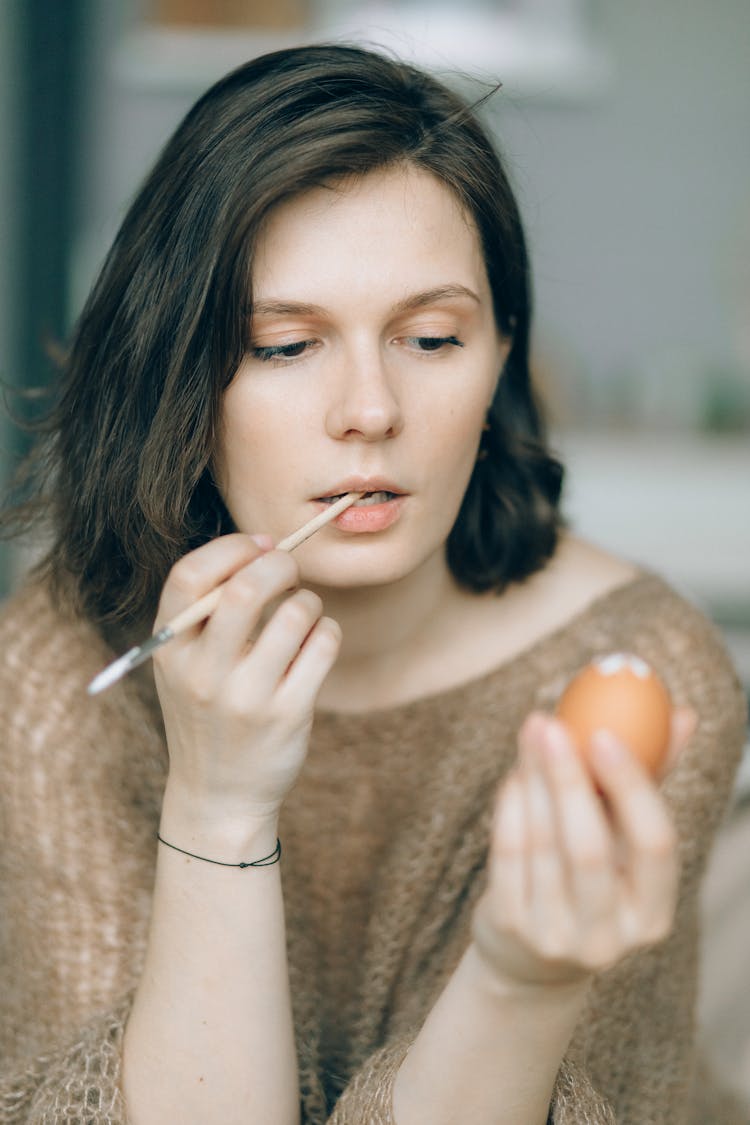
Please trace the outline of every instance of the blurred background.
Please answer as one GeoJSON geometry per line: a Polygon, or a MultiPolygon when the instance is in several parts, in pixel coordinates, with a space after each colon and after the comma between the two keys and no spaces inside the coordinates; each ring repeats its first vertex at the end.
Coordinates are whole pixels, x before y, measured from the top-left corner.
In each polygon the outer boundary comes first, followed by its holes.
{"type": "MultiPolygon", "coordinates": [[[[130,200],[161,145],[197,96],[228,69],[271,48],[324,38],[384,44],[448,77],[471,96],[498,79],[504,84],[484,111],[509,163],[530,237],[536,289],[535,373],[550,410],[553,437],[569,468],[566,509],[577,531],[662,573],[706,611],[723,631],[746,686],[750,681],[750,2],[734,0],[461,0],[142,0],[0,0],[0,375],[7,386],[40,387],[54,377],[45,351],[65,337],[130,200]]],[[[701,1021],[718,1070],[750,1094],[750,978],[745,951],[750,943],[750,786],[747,754],[730,817],[719,841],[706,893],[707,943],[701,1021]]],[[[23,433],[4,416],[0,425],[0,475],[5,481],[25,447],[23,433]]],[[[9,593],[20,580],[27,556],[6,546],[0,558],[0,595],[9,593]]]]}

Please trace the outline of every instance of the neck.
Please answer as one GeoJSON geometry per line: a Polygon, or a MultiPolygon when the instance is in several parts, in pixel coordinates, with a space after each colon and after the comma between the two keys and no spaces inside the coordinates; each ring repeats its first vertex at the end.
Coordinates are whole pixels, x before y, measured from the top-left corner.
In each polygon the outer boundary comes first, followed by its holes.
{"type": "Polygon", "coordinates": [[[398,581],[379,586],[352,589],[317,588],[324,601],[326,614],[336,619],[342,628],[343,638],[339,657],[325,684],[318,701],[322,707],[338,709],[337,700],[342,691],[351,703],[354,696],[361,703],[377,703],[378,697],[389,695],[389,686],[398,683],[405,670],[420,662],[420,656],[428,652],[451,606],[461,594],[447,566],[442,552],[438,552],[421,567],[398,581]]]}

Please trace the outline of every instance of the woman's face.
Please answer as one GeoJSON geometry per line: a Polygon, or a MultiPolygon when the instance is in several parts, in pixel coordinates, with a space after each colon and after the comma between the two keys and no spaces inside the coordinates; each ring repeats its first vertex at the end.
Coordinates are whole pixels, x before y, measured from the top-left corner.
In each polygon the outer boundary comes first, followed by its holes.
{"type": "Polygon", "coordinates": [[[378,172],[328,188],[316,189],[277,207],[265,224],[254,261],[251,345],[224,397],[215,473],[227,507],[239,531],[269,533],[278,541],[323,509],[325,497],[360,488],[383,494],[348,511],[297,549],[304,581],[318,586],[351,587],[395,582],[442,553],[472,472],[486,414],[509,344],[498,332],[478,234],[448,188],[427,172],[403,168],[378,172]]]}

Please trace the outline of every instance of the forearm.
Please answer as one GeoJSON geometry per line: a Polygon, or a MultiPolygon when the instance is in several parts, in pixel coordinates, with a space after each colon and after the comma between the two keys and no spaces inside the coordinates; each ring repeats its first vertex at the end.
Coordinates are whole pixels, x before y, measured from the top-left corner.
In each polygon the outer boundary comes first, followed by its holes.
{"type": "Polygon", "coordinates": [[[557,1072],[582,1008],[586,992],[586,984],[545,990],[500,984],[485,968],[471,944],[426,1020],[398,1074],[394,1089],[394,1114],[397,1125],[419,1125],[428,1119],[432,1125],[457,1125],[468,1120],[474,1125],[544,1125],[557,1072]]]}
{"type": "MultiPolygon", "coordinates": [[[[280,865],[242,869],[199,862],[160,845],[147,957],[124,1040],[123,1088],[131,1125],[162,1125],[166,1120],[186,1124],[296,1125],[299,1115],[297,1068],[289,991],[280,865]]],[[[245,833],[193,830],[188,839],[185,821],[167,810],[162,818],[162,835],[172,842],[200,854],[237,862],[270,854],[276,842],[276,825],[270,822],[245,833]]]]}

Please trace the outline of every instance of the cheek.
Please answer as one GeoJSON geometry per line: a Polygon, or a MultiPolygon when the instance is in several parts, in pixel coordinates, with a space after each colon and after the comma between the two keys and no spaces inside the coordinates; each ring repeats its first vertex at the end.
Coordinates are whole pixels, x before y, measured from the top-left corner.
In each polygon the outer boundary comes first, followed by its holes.
{"type": "Polygon", "coordinates": [[[216,460],[219,481],[231,487],[235,472],[252,470],[261,476],[266,468],[272,469],[274,461],[279,459],[279,452],[284,446],[283,438],[284,426],[275,413],[256,400],[256,396],[249,396],[241,383],[226,391],[221,415],[216,460]]]}
{"type": "Polygon", "coordinates": [[[437,414],[432,420],[426,438],[439,457],[451,462],[455,466],[473,461],[481,435],[486,416],[487,407],[486,394],[472,394],[458,402],[452,399],[437,414]]]}

